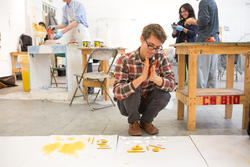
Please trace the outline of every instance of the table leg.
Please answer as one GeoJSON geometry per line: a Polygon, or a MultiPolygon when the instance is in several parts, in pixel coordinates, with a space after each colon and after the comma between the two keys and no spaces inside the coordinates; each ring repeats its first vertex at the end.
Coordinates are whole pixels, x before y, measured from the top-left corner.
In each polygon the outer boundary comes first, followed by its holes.
{"type": "MultiPolygon", "coordinates": [[[[104,74],[107,74],[108,70],[108,64],[109,64],[108,60],[104,60],[106,61],[103,61],[103,66],[104,74]]],[[[104,86],[107,92],[108,93],[109,93],[109,78],[107,78],[104,83],[104,86]]],[[[104,91],[105,99],[105,101],[109,100],[108,94],[107,95],[104,91]]]]}
{"type": "MultiPolygon", "coordinates": [[[[234,84],[234,61],[235,55],[229,55],[231,54],[227,55],[227,59],[226,72],[226,88],[233,88],[234,84]]],[[[232,115],[233,105],[226,105],[225,108],[225,119],[231,119],[232,117],[232,115]]]]}
{"type": "MultiPolygon", "coordinates": [[[[82,70],[84,70],[85,66],[87,62],[87,54],[82,53],[82,70]]],[[[86,96],[87,95],[87,91],[89,91],[87,90],[87,87],[82,84],[82,89],[83,89],[84,97],[88,97],[86,96]]],[[[83,83],[83,82],[82,83],[83,83]]]]}
{"type": "Polygon", "coordinates": [[[16,81],[16,75],[15,71],[16,67],[15,60],[15,56],[11,54],[11,59],[12,63],[11,61],[12,65],[12,73],[15,78],[16,81]]]}
{"type": "Polygon", "coordinates": [[[246,98],[244,99],[246,99],[243,105],[243,110],[242,125],[242,129],[247,129],[248,124],[250,120],[249,120],[250,104],[250,54],[245,56],[246,57],[245,61],[244,84],[244,94],[246,98]]]}
{"type": "MultiPolygon", "coordinates": [[[[182,90],[184,89],[185,81],[185,56],[183,53],[182,55],[178,55],[178,90],[182,90]]],[[[178,99],[177,112],[178,112],[177,115],[177,120],[183,120],[184,118],[184,103],[183,103],[179,100],[178,99]]]]}
{"type": "Polygon", "coordinates": [[[196,121],[196,95],[197,77],[197,55],[195,54],[190,54],[189,57],[189,61],[188,78],[188,106],[187,123],[187,129],[191,131],[195,130],[196,124],[195,119],[196,121]]]}

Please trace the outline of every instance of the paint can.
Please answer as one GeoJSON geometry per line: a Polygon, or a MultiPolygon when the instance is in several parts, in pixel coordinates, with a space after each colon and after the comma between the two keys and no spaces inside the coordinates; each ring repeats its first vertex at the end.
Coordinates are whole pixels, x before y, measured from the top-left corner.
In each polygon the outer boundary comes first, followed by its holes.
{"type": "Polygon", "coordinates": [[[91,42],[89,41],[82,41],[83,47],[87,48],[91,46],[91,42]]]}

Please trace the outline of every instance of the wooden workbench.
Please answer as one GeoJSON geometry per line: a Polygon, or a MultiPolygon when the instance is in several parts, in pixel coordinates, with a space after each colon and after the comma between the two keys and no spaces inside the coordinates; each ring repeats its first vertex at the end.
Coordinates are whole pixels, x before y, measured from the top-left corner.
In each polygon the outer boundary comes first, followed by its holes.
{"type": "Polygon", "coordinates": [[[16,62],[15,57],[17,57],[19,55],[26,55],[27,57],[28,53],[26,52],[11,52],[10,55],[11,55],[12,69],[12,73],[15,78],[16,81],[16,72],[21,72],[21,68],[16,68],[16,62]]]}
{"type": "Polygon", "coordinates": [[[250,95],[250,43],[179,43],[181,44],[169,45],[176,47],[176,52],[178,55],[178,89],[176,92],[176,96],[178,100],[177,108],[178,112],[177,117],[178,120],[184,120],[184,104],[186,104],[188,109],[187,114],[187,130],[195,130],[196,124],[196,105],[225,105],[225,119],[230,119],[232,116],[232,108],[233,104],[243,104],[242,128],[246,129],[249,121],[250,95]],[[212,55],[219,55],[222,54],[227,54],[226,81],[226,88],[214,89],[197,89],[197,55],[203,55],[201,56],[212,55]],[[245,55],[244,89],[245,90],[234,89],[234,54],[241,54],[245,55]],[[185,54],[189,54],[188,79],[188,88],[186,89],[184,88],[185,80],[185,54]]]}

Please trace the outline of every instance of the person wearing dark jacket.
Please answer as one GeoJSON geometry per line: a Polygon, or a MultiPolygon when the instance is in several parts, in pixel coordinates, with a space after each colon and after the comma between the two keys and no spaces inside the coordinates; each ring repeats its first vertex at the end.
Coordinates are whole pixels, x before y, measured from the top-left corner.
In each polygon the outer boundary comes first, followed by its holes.
{"type": "MultiPolygon", "coordinates": [[[[218,9],[215,0],[201,0],[199,4],[198,20],[195,20],[191,18],[187,19],[187,24],[194,25],[198,25],[198,36],[196,42],[205,42],[208,37],[214,37],[216,41],[216,42],[220,42],[219,39],[219,26],[218,9]]],[[[218,60],[217,55],[198,55],[197,60],[197,88],[216,88],[216,74],[217,62],[218,60]]]]}
{"type": "MultiPolygon", "coordinates": [[[[195,14],[193,8],[189,3],[184,3],[179,9],[179,15],[180,21],[176,24],[178,25],[172,25],[173,30],[172,37],[175,38],[176,38],[176,43],[191,42],[195,42],[198,30],[198,25],[186,24],[186,20],[189,18],[194,18],[195,20],[195,14]]],[[[188,55],[185,55],[185,61],[186,67],[188,70],[188,55]]],[[[186,77],[186,71],[185,73],[185,79],[186,77]]],[[[176,58],[177,60],[177,57],[176,58]]]]}

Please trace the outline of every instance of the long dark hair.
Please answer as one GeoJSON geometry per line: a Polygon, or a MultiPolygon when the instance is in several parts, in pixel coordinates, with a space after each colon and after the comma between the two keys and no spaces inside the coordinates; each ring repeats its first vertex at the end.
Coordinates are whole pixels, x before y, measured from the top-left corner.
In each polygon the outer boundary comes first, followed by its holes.
{"type": "Polygon", "coordinates": [[[186,20],[182,17],[181,12],[181,8],[184,8],[189,14],[188,18],[194,17],[195,19],[195,14],[193,8],[189,3],[186,3],[182,5],[179,9],[179,16],[180,20],[186,20]]]}

